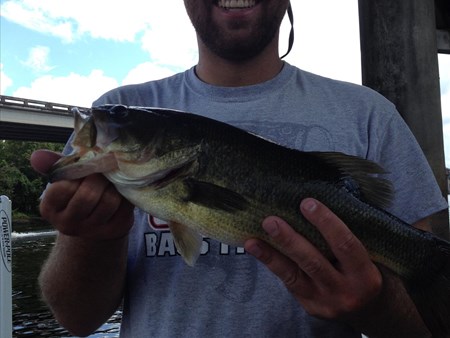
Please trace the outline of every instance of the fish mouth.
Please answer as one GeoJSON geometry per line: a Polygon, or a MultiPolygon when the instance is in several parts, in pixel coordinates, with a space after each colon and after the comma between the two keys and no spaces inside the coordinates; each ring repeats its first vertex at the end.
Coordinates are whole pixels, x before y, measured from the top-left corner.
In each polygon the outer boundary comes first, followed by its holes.
{"type": "Polygon", "coordinates": [[[248,9],[256,6],[261,0],[217,0],[216,3],[217,6],[223,9],[230,10],[248,9]]]}

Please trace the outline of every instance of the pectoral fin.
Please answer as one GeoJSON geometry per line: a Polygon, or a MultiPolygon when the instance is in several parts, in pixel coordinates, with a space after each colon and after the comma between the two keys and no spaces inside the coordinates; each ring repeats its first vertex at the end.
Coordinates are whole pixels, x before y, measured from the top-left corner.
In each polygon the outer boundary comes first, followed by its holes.
{"type": "Polygon", "coordinates": [[[200,255],[203,237],[197,232],[191,228],[185,225],[179,223],[173,222],[169,222],[169,227],[172,233],[176,247],[178,251],[181,255],[184,260],[189,266],[193,266],[200,255]]]}
{"type": "Polygon", "coordinates": [[[187,201],[204,206],[209,208],[223,210],[229,212],[233,212],[246,209],[248,205],[248,201],[240,194],[234,191],[217,185],[212,183],[200,181],[192,179],[186,179],[185,183],[188,189],[188,194],[187,201]]]}

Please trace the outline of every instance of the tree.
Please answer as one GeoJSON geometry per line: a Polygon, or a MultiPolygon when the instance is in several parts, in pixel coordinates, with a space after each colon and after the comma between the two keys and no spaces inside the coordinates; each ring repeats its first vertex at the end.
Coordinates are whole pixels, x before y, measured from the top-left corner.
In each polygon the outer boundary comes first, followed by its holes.
{"type": "Polygon", "coordinates": [[[52,143],[32,142],[4,140],[0,140],[0,194],[7,195],[13,202],[14,209],[23,213],[31,215],[38,214],[38,210],[39,198],[48,181],[32,169],[30,165],[29,159],[33,151],[40,149],[47,149],[55,151],[62,151],[63,144],[52,143]]]}

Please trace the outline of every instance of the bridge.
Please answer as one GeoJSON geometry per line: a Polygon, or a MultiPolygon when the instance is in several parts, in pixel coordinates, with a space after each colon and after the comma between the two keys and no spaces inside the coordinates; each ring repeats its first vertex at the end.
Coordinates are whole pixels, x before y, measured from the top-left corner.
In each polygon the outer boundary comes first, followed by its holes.
{"type": "Polygon", "coordinates": [[[0,98],[0,140],[14,140],[31,141],[52,142],[65,143],[69,137],[73,129],[73,117],[71,111],[73,106],[28,99],[1,95],[0,98]]]}

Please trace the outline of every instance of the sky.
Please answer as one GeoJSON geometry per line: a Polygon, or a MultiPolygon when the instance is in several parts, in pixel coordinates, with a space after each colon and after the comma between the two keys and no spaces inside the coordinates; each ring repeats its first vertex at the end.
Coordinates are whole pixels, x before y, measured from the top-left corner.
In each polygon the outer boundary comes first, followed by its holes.
{"type": "MultiPolygon", "coordinates": [[[[0,84],[1,94],[25,98],[79,106],[89,106],[101,94],[120,85],[143,82],[168,76],[196,65],[198,56],[195,33],[184,9],[183,0],[166,0],[162,1],[146,0],[77,0],[0,0],[0,59],[1,65],[0,84]]],[[[294,46],[286,61],[305,70],[328,77],[361,84],[359,30],[357,0],[294,0],[293,5],[295,21],[295,41],[294,46]]],[[[439,59],[446,165],[450,168],[450,55],[439,54],[439,59]]],[[[290,25],[285,17],[280,38],[280,55],[286,51],[290,25]]]]}

